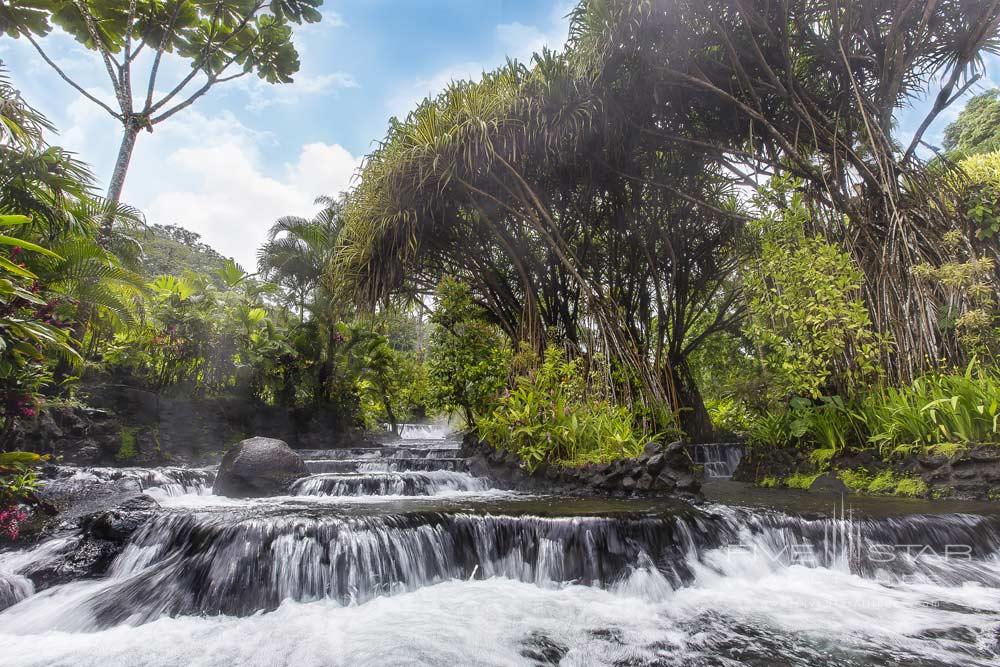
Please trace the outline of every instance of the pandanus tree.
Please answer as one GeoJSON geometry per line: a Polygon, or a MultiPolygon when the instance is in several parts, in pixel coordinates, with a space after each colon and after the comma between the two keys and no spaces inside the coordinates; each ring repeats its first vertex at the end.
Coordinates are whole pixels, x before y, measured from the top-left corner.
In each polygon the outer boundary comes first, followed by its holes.
{"type": "MultiPolygon", "coordinates": [[[[129,163],[140,130],[150,130],[196,102],[214,86],[252,74],[271,84],[289,83],[299,67],[298,54],[292,42],[292,24],[320,21],[320,0],[124,0],[116,3],[105,0],[37,0],[33,2],[0,2],[0,33],[27,40],[63,81],[122,125],[122,138],[106,198],[116,204],[120,199],[129,163]],[[109,95],[98,94],[71,76],[71,72],[52,55],[43,39],[56,25],[87,48],[96,52],[108,77],[109,95]],[[173,56],[189,62],[190,70],[165,86],[161,76],[162,65],[173,56]]],[[[105,224],[105,236],[110,232],[110,221],[105,224]]]]}
{"type": "Polygon", "coordinates": [[[575,77],[567,58],[547,52],[538,55],[530,69],[514,62],[485,75],[480,83],[459,82],[391,126],[388,137],[366,161],[359,187],[352,197],[335,270],[362,301],[375,302],[401,290],[420,292],[447,274],[465,280],[484,309],[516,341],[524,341],[540,352],[547,339],[556,339],[578,354],[609,360],[603,368],[618,399],[646,406],[654,422],[663,425],[678,411],[694,436],[707,428],[703,405],[682,364],[701,341],[690,334],[700,327],[705,336],[732,323],[729,309],[708,309],[706,302],[719,298],[729,266],[722,257],[737,234],[742,216],[722,204],[728,197],[715,178],[696,162],[643,149],[643,138],[586,80],[575,77]],[[617,367],[635,383],[612,379],[617,367]]]}
{"type": "Polygon", "coordinates": [[[905,380],[940,360],[961,361],[961,349],[939,322],[945,294],[913,276],[921,265],[941,265],[945,234],[956,229],[967,233],[967,222],[955,215],[954,193],[931,174],[919,156],[925,133],[938,117],[983,75],[982,55],[999,51],[1000,2],[996,0],[862,0],[842,3],[829,0],[758,1],[704,0],[584,0],[573,13],[570,48],[579,70],[595,87],[628,94],[633,120],[648,137],[659,139],[661,150],[682,150],[710,158],[735,181],[752,188],[777,172],[802,179],[816,229],[845,246],[864,274],[862,292],[876,330],[892,342],[884,347],[883,364],[893,379],[905,380]],[[928,111],[910,140],[901,145],[893,134],[900,107],[937,85],[928,111]],[[684,131],[687,125],[708,118],[729,119],[700,133],[684,131]]]}

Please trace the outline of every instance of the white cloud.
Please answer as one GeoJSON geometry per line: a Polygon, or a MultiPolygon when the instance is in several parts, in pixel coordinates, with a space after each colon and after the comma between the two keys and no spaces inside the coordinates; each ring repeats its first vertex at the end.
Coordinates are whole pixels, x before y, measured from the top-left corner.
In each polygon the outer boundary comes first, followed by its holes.
{"type": "Polygon", "coordinates": [[[270,84],[256,77],[238,80],[249,99],[247,110],[259,111],[275,105],[290,105],[299,103],[306,96],[327,94],[338,89],[357,88],[358,84],[351,74],[338,72],[315,75],[301,73],[295,74],[293,83],[285,84],[270,84]]]}
{"type": "Polygon", "coordinates": [[[185,174],[185,182],[176,187],[168,181],[159,183],[156,194],[142,206],[151,222],[174,223],[200,233],[205,241],[225,255],[232,255],[248,269],[255,265],[255,252],[264,239],[268,227],[278,218],[285,215],[311,216],[315,211],[314,198],[322,194],[334,195],[347,189],[360,160],[338,144],[311,143],[302,147],[295,162],[285,164],[274,170],[267,170],[255,143],[244,137],[233,136],[209,145],[196,145],[179,148],[167,157],[164,172],[176,171],[185,174]]]}
{"type": "MultiPolygon", "coordinates": [[[[256,249],[264,240],[268,227],[282,215],[311,216],[317,209],[312,202],[319,195],[335,195],[348,188],[360,160],[339,144],[311,143],[286,151],[295,157],[286,162],[269,162],[264,153],[278,141],[274,135],[249,128],[228,111],[210,116],[189,108],[156,128],[152,134],[140,133],[124,189],[123,200],[143,210],[149,223],[177,224],[201,234],[205,241],[224,255],[234,257],[249,270],[255,266],[256,249]]],[[[106,182],[116,155],[120,130],[113,119],[80,96],[67,106],[60,144],[85,156],[92,162],[101,184],[106,182]]]]}
{"type": "Polygon", "coordinates": [[[505,54],[522,62],[529,63],[533,53],[540,52],[544,46],[557,52],[563,49],[568,36],[568,14],[575,5],[575,1],[562,0],[555,5],[550,13],[547,24],[540,26],[524,24],[517,22],[496,25],[496,37],[505,54]]]}

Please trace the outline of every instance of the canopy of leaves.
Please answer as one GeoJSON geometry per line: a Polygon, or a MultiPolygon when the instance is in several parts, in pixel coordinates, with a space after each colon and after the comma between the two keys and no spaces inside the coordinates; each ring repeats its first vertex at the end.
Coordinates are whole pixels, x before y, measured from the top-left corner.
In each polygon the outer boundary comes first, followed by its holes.
{"type": "Polygon", "coordinates": [[[955,121],[945,129],[943,143],[945,151],[965,157],[989,152],[1000,151],[1000,89],[993,89],[972,98],[955,121]]]}

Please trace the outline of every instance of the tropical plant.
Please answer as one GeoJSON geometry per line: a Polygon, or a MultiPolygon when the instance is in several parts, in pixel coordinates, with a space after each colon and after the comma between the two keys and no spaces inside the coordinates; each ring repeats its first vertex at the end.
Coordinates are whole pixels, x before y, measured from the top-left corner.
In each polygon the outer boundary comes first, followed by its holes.
{"type": "Polygon", "coordinates": [[[849,393],[877,374],[880,349],[866,309],[860,298],[862,276],[847,253],[825,239],[806,233],[811,218],[796,184],[778,182],[773,191],[781,207],[764,216],[757,224],[761,239],[759,254],[741,269],[748,306],[744,332],[753,345],[762,368],[775,383],[771,394],[776,398],[791,395],[818,397],[833,390],[849,393]]]}
{"type": "Polygon", "coordinates": [[[439,286],[431,319],[433,325],[427,359],[433,405],[446,414],[461,410],[467,424],[474,425],[478,416],[488,414],[507,382],[509,350],[494,327],[484,320],[484,310],[474,303],[466,285],[447,278],[439,286]]]}
{"type": "Polygon", "coordinates": [[[516,451],[532,470],[543,462],[577,465],[638,456],[649,442],[661,435],[644,432],[628,409],[590,395],[581,359],[568,360],[560,347],[549,345],[539,366],[516,378],[515,386],[500,398],[492,412],[480,418],[477,424],[479,433],[495,446],[516,451]]]}
{"type": "Polygon", "coordinates": [[[957,118],[945,128],[943,135],[943,148],[954,156],[968,157],[972,155],[1000,151],[1000,97],[1000,89],[992,89],[972,97],[957,118]]]}
{"type": "MultiPolygon", "coordinates": [[[[33,253],[59,260],[63,259],[42,246],[4,234],[0,236],[0,245],[11,248],[9,256],[0,258],[0,449],[5,448],[16,418],[34,416],[38,393],[52,381],[51,367],[59,359],[71,362],[79,361],[79,355],[70,338],[68,330],[56,311],[59,304],[54,296],[42,290],[37,276],[20,261],[22,254],[33,253]]],[[[27,226],[31,220],[25,216],[0,215],[0,226],[8,229],[27,226]]]]}
{"type": "Polygon", "coordinates": [[[290,216],[282,217],[269,228],[267,240],[257,252],[258,270],[263,277],[282,286],[293,295],[298,307],[299,320],[305,318],[305,312],[326,274],[337,245],[342,222],[343,201],[327,197],[318,197],[315,203],[323,207],[312,219],[290,216]]]}
{"type": "Polygon", "coordinates": [[[963,374],[932,374],[917,379],[908,386],[900,388],[889,387],[873,393],[862,402],[861,411],[872,442],[885,458],[910,453],[944,443],[1000,443],[1000,378],[995,370],[979,368],[973,361],[963,374]]]}

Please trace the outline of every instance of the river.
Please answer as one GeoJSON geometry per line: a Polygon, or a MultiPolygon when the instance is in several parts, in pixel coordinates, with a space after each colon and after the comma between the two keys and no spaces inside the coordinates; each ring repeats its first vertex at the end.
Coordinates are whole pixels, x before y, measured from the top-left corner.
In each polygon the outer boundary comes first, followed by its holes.
{"type": "MultiPolygon", "coordinates": [[[[1000,661],[1000,516],[994,506],[851,499],[847,508],[834,497],[750,490],[727,481],[707,485],[708,503],[695,507],[669,500],[566,499],[501,491],[465,473],[457,443],[435,432],[413,435],[384,448],[303,452],[314,475],[295,483],[288,496],[240,501],[210,495],[211,474],[173,469],[131,471],[163,509],[137,531],[103,579],[73,582],[35,593],[23,574],[47,558],[74,547],[74,533],[64,534],[29,550],[0,552],[0,585],[20,588],[21,601],[0,614],[0,665],[352,666],[359,665],[613,665],[617,666],[838,665],[996,666],[1000,661]]],[[[78,471],[80,475],[122,474],[100,469],[78,471]]]]}

